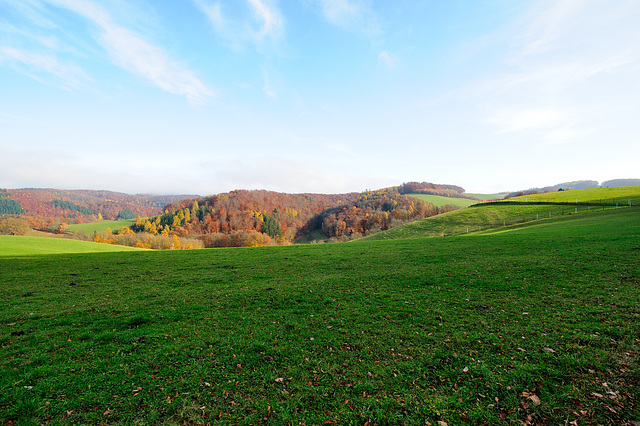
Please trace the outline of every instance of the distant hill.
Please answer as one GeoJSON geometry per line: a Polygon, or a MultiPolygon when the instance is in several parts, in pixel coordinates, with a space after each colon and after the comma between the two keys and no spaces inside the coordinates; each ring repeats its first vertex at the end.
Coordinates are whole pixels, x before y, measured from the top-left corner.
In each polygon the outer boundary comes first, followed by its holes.
{"type": "Polygon", "coordinates": [[[20,215],[30,220],[32,226],[36,229],[46,229],[53,223],[62,221],[66,223],[77,223],[94,222],[101,218],[113,220],[123,217],[134,217],[138,215],[145,217],[160,214],[167,203],[179,201],[184,198],[193,198],[195,195],[135,195],[103,190],[70,190],[26,188],[22,189],[0,189],[0,215],[20,215]]]}
{"type": "Polygon", "coordinates": [[[592,180],[583,180],[560,183],[555,185],[539,188],[532,188],[509,193],[505,198],[510,198],[518,196],[550,192],[556,192],[560,190],[574,190],[589,189],[611,187],[640,186],[640,179],[615,179],[600,183],[592,180]]]}
{"type": "Polygon", "coordinates": [[[616,179],[612,180],[606,181],[600,184],[600,187],[615,187],[636,186],[640,186],[640,179],[616,179]]]}

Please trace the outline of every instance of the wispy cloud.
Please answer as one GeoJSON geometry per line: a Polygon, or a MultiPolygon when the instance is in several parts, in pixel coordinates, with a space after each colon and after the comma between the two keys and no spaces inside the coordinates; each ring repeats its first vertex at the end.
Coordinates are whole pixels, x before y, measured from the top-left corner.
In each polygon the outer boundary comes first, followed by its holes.
{"type": "Polygon", "coordinates": [[[636,74],[640,71],[640,46],[636,43],[640,36],[640,27],[636,24],[640,18],[640,9],[637,2],[618,0],[605,3],[582,0],[543,0],[534,4],[516,23],[511,30],[509,51],[504,60],[504,72],[497,78],[486,82],[477,89],[488,102],[481,108],[486,114],[483,120],[496,126],[499,134],[526,131],[541,136],[542,143],[576,142],[597,131],[599,125],[609,125],[599,118],[619,108],[629,108],[629,100],[637,106],[638,102],[624,95],[621,91],[640,92],[636,74]]]}
{"type": "Polygon", "coordinates": [[[8,47],[0,47],[0,64],[6,62],[11,64],[24,73],[39,81],[44,82],[45,78],[42,73],[52,75],[56,77],[57,84],[64,88],[69,89],[81,87],[91,80],[82,69],[73,65],[62,64],[54,55],[46,55],[35,52],[8,47]]]}
{"type": "Polygon", "coordinates": [[[87,0],[5,0],[24,21],[20,27],[18,24],[2,26],[5,34],[12,34],[10,46],[1,46],[0,61],[9,62],[14,66],[19,66],[21,71],[41,81],[47,81],[45,74],[54,75],[64,88],[76,88],[91,80],[79,64],[86,60],[88,55],[100,54],[100,46],[105,49],[114,64],[169,93],[184,96],[192,103],[201,103],[215,94],[198,77],[195,73],[173,58],[161,47],[154,44],[140,34],[115,22],[109,12],[97,3],[87,0]],[[70,11],[98,28],[96,35],[92,34],[98,46],[70,35],[60,22],[59,8],[70,11]],[[62,36],[63,41],[56,36],[62,36]]]}
{"type": "Polygon", "coordinates": [[[226,16],[222,2],[212,2],[208,0],[192,0],[194,4],[207,18],[213,29],[233,47],[238,48],[247,43],[254,43],[260,45],[267,39],[276,40],[280,38],[284,30],[284,20],[276,5],[267,0],[245,0],[251,14],[239,19],[232,19],[226,16]]]}
{"type": "Polygon", "coordinates": [[[255,14],[263,24],[262,29],[258,31],[257,36],[259,39],[266,36],[279,36],[280,31],[282,30],[283,22],[281,17],[275,8],[267,6],[263,0],[248,0],[250,5],[253,7],[255,14]]]}
{"type": "Polygon", "coordinates": [[[163,49],[148,42],[139,34],[113,22],[108,12],[97,5],[85,0],[51,0],[53,4],[70,10],[84,17],[100,28],[101,32],[99,40],[105,48],[116,65],[136,75],[170,93],[186,96],[191,103],[202,103],[207,97],[215,96],[213,92],[202,83],[195,73],[171,58],[163,49]]]}
{"type": "Polygon", "coordinates": [[[270,81],[269,73],[265,70],[263,73],[264,84],[262,89],[267,96],[273,99],[277,99],[277,94],[273,88],[270,81]]]}
{"type": "Polygon", "coordinates": [[[383,64],[388,68],[394,68],[396,64],[396,57],[387,51],[383,51],[379,53],[378,58],[379,62],[383,64]]]}
{"type": "Polygon", "coordinates": [[[380,32],[380,29],[376,13],[371,8],[369,2],[362,0],[313,0],[319,6],[323,15],[328,22],[332,24],[347,30],[371,36],[376,35],[380,32]]]}

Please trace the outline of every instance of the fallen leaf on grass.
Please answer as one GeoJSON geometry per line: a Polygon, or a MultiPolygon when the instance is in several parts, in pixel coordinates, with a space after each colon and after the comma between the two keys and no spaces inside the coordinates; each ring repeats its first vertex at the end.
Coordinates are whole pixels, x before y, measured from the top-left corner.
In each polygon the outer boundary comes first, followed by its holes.
{"type": "Polygon", "coordinates": [[[541,403],[539,397],[534,394],[533,394],[528,397],[528,399],[529,399],[533,402],[535,406],[539,406],[541,403]]]}
{"type": "Polygon", "coordinates": [[[543,350],[546,352],[551,353],[555,353],[557,352],[553,349],[548,347],[546,347],[543,350]]]}
{"type": "Polygon", "coordinates": [[[103,416],[109,415],[112,411],[111,409],[107,408],[107,409],[103,414],[103,416]]]}

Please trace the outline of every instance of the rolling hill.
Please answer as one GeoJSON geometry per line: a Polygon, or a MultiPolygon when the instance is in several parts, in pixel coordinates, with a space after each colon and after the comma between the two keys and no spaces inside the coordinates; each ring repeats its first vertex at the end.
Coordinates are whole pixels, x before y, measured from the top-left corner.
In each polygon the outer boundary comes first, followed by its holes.
{"type": "MultiPolygon", "coordinates": [[[[182,251],[41,255],[26,257],[0,257],[0,295],[6,304],[0,315],[0,422],[12,424],[66,423],[71,424],[433,424],[626,424],[640,416],[639,315],[640,266],[637,261],[640,233],[637,207],[611,208],[529,222],[497,232],[447,238],[408,238],[351,243],[182,251]]],[[[471,207],[415,223],[464,215],[478,223],[545,206],[505,204],[471,207]]]]}

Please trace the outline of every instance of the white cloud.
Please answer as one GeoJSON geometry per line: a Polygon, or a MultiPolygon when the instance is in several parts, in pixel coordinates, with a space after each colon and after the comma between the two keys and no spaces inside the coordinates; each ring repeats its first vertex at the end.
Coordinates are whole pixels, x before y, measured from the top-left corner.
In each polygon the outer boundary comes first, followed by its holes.
{"type": "Polygon", "coordinates": [[[372,10],[368,2],[361,0],[314,0],[319,6],[323,15],[327,21],[334,25],[353,32],[362,33],[368,36],[377,35],[380,31],[376,13],[372,10]]]}
{"type": "Polygon", "coordinates": [[[318,167],[318,162],[316,158],[305,158],[291,159],[279,157],[261,157],[260,159],[254,158],[246,158],[230,160],[210,159],[198,166],[192,165],[199,170],[206,188],[200,187],[192,190],[208,194],[236,189],[263,189],[291,193],[342,193],[365,190],[364,188],[389,186],[389,179],[377,177],[360,175],[345,172],[336,168],[318,167]]]}
{"type": "Polygon", "coordinates": [[[44,82],[43,72],[57,77],[58,83],[62,88],[77,88],[89,82],[90,80],[83,70],[78,67],[61,63],[56,57],[50,54],[45,55],[34,52],[4,46],[0,48],[0,63],[9,62],[38,81],[44,82]]]}
{"type": "Polygon", "coordinates": [[[91,21],[102,30],[100,40],[116,65],[146,80],[170,93],[186,96],[191,103],[200,103],[209,97],[214,96],[213,92],[205,86],[193,72],[171,58],[163,49],[152,44],[145,40],[138,34],[113,22],[110,16],[106,11],[95,4],[85,0],[51,0],[53,4],[70,10],[91,21]]]}
{"type": "Polygon", "coordinates": [[[186,96],[191,103],[202,103],[207,97],[214,96],[213,92],[204,85],[194,73],[168,57],[163,50],[144,41],[134,33],[124,28],[117,26],[105,26],[102,38],[107,49],[116,65],[151,82],[169,93],[186,96]]]}
{"type": "Polygon", "coordinates": [[[248,0],[250,4],[254,9],[254,12],[263,23],[263,28],[256,34],[259,39],[267,35],[275,36],[279,35],[283,25],[282,18],[275,8],[271,8],[266,5],[263,0],[248,0]]]}
{"type": "Polygon", "coordinates": [[[379,53],[378,58],[379,62],[383,64],[388,68],[394,68],[396,64],[396,58],[390,53],[386,51],[383,51],[379,53]]]}
{"type": "Polygon", "coordinates": [[[277,94],[273,88],[270,81],[269,74],[266,70],[263,74],[264,81],[263,90],[265,94],[269,97],[273,99],[277,99],[277,94]]]}
{"type": "Polygon", "coordinates": [[[528,132],[540,136],[541,143],[576,143],[611,126],[612,111],[640,108],[637,100],[640,90],[637,76],[640,71],[640,46],[637,42],[640,37],[640,10],[639,3],[622,0],[595,2],[584,0],[543,0],[534,4],[511,28],[509,37],[512,41],[504,61],[503,71],[499,77],[476,86],[474,95],[485,99],[481,109],[485,114],[483,120],[496,126],[499,133],[528,132]]]}
{"type": "Polygon", "coordinates": [[[66,9],[87,20],[98,28],[99,32],[95,39],[106,50],[114,64],[169,93],[185,96],[191,103],[200,103],[214,94],[192,71],[174,59],[162,48],[145,39],[139,34],[114,22],[109,12],[93,1],[85,0],[4,0],[18,12],[18,16],[25,21],[20,24],[18,18],[10,25],[4,25],[2,31],[11,35],[13,47],[5,46],[0,54],[0,60],[22,65],[19,70],[41,81],[48,80],[43,75],[47,73],[56,77],[64,88],[76,88],[90,80],[78,64],[89,55],[96,53],[96,47],[64,28],[61,16],[55,8],[66,9]]]}
{"type": "Polygon", "coordinates": [[[245,0],[254,16],[241,19],[235,19],[227,18],[223,10],[223,6],[221,2],[212,3],[208,0],[192,0],[195,6],[205,15],[215,31],[233,47],[238,48],[248,42],[255,43],[259,45],[263,43],[266,39],[276,40],[280,38],[284,30],[284,21],[278,8],[268,0],[245,0]]]}

